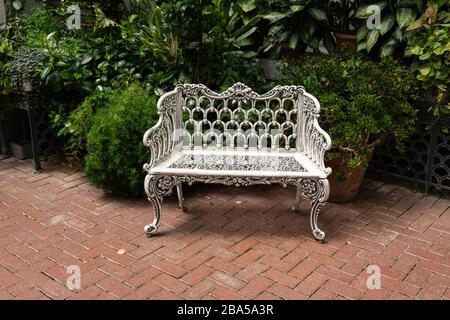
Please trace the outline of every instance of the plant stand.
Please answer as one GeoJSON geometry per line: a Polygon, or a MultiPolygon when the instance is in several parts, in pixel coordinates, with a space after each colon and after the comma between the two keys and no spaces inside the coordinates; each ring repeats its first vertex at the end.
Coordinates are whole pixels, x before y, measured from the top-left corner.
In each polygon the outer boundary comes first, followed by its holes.
{"type": "Polygon", "coordinates": [[[42,171],[41,160],[42,155],[46,160],[48,152],[55,144],[55,136],[51,133],[51,129],[48,118],[48,112],[45,102],[44,104],[42,92],[29,91],[27,92],[21,92],[18,103],[16,105],[17,108],[27,111],[29,127],[30,129],[30,138],[34,163],[34,172],[38,173],[42,171]]]}
{"type": "Polygon", "coordinates": [[[10,156],[9,152],[8,147],[4,125],[4,121],[2,120],[0,120],[0,138],[1,150],[2,158],[6,158],[10,156]]]}

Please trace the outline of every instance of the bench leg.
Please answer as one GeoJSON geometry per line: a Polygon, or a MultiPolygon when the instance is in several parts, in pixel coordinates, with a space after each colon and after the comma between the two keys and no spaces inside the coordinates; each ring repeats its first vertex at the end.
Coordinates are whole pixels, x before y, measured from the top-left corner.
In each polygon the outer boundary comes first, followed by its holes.
{"type": "Polygon", "coordinates": [[[154,196],[155,197],[148,197],[148,200],[152,203],[154,210],[154,219],[152,223],[145,226],[144,229],[145,233],[150,237],[152,234],[156,233],[160,225],[161,221],[161,210],[162,198],[154,196]]]}
{"type": "Polygon", "coordinates": [[[178,185],[177,183],[177,193],[179,204],[179,208],[183,210],[185,209],[184,204],[183,190],[182,185],[180,182],[178,185]]]}
{"type": "Polygon", "coordinates": [[[320,241],[325,238],[325,233],[321,230],[319,228],[317,223],[320,210],[328,198],[329,194],[329,184],[327,179],[302,179],[297,186],[301,188],[301,195],[303,198],[311,200],[311,206],[310,223],[313,235],[316,239],[320,241]]]}
{"type": "Polygon", "coordinates": [[[164,196],[171,195],[174,184],[175,178],[167,176],[147,175],[145,179],[145,189],[148,199],[152,203],[154,210],[154,219],[152,223],[145,226],[144,229],[148,237],[157,232],[161,222],[161,206],[164,196]]]}
{"type": "Polygon", "coordinates": [[[299,211],[299,208],[301,200],[301,196],[302,190],[300,186],[297,186],[296,197],[294,201],[293,208],[292,206],[292,211],[296,212],[299,211]]]}

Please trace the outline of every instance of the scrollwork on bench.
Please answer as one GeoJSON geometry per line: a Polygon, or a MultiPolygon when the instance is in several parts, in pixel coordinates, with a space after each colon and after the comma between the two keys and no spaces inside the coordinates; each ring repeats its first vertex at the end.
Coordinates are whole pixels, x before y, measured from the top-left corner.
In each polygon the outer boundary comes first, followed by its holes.
{"type": "Polygon", "coordinates": [[[146,132],[143,139],[150,152],[150,161],[143,167],[148,172],[145,182],[145,190],[149,200],[153,204],[155,215],[153,222],[145,227],[147,235],[155,234],[161,222],[161,206],[163,198],[171,194],[174,187],[177,187],[180,207],[183,207],[182,184],[191,184],[197,182],[239,186],[246,186],[258,184],[280,184],[285,187],[291,184],[298,189],[293,209],[298,210],[301,198],[311,201],[310,223],[314,237],[322,241],[326,235],[319,228],[317,222],[320,209],[328,198],[329,188],[327,177],[332,171],[324,166],[324,154],[331,146],[331,139],[318,123],[320,103],[301,86],[278,86],[266,93],[260,95],[242,83],[237,83],[224,92],[217,93],[200,84],[180,84],[172,91],[165,94],[159,99],[157,107],[160,118],[156,125],[146,132]],[[211,136],[222,137],[228,135],[234,140],[223,147],[221,139],[213,147],[206,142],[211,136]],[[243,137],[244,144],[239,146],[234,139],[239,136],[243,137]],[[211,133],[211,130],[222,126],[223,133],[211,133]],[[237,128],[233,135],[225,131],[231,127],[237,128]],[[265,146],[260,142],[265,139],[270,141],[270,146],[265,146]],[[250,139],[256,139],[258,143],[251,148],[250,139]],[[186,136],[190,142],[185,146],[181,145],[186,136]],[[193,123],[193,132],[189,133],[187,127],[193,123]],[[200,139],[199,146],[194,143],[196,137],[200,139]],[[270,128],[279,129],[276,133],[270,132],[270,128]],[[242,129],[245,125],[249,128],[247,133],[242,129]],[[184,153],[177,156],[181,149],[184,153]],[[257,133],[257,127],[263,129],[257,133]],[[290,145],[295,139],[295,146],[290,145]],[[193,105],[188,106],[189,99],[193,105]],[[223,119],[225,113],[229,118],[223,119]],[[200,158],[202,162],[196,162],[200,158]]]}

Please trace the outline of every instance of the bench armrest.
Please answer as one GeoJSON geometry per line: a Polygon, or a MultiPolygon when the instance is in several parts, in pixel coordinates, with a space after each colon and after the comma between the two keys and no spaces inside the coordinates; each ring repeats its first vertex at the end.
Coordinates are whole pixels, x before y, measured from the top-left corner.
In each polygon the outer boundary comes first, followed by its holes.
{"type": "Polygon", "coordinates": [[[303,96],[302,120],[301,133],[301,138],[303,150],[303,153],[313,161],[313,163],[317,165],[321,171],[327,175],[331,174],[331,168],[325,168],[324,158],[325,152],[330,149],[332,144],[330,136],[319,126],[318,119],[320,112],[320,104],[315,97],[305,92],[303,96]]]}
{"type": "Polygon", "coordinates": [[[146,131],[143,137],[143,142],[145,146],[149,148],[150,159],[148,163],[144,164],[144,170],[148,172],[153,167],[159,162],[169,155],[172,151],[176,142],[175,135],[177,131],[178,124],[179,118],[177,115],[179,108],[177,108],[178,102],[178,89],[168,92],[160,97],[157,103],[157,108],[159,116],[158,122],[151,128],[146,131]]]}

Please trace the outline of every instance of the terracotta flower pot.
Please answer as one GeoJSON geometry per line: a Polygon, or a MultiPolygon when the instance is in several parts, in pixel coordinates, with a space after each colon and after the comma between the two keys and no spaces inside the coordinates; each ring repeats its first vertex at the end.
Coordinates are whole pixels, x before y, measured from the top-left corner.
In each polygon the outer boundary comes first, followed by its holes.
{"type": "Polygon", "coordinates": [[[356,35],[351,34],[347,34],[335,32],[333,33],[336,39],[336,51],[338,55],[343,55],[354,52],[356,47],[356,35]]]}
{"type": "Polygon", "coordinates": [[[366,172],[366,167],[361,166],[351,169],[349,169],[343,160],[339,158],[334,158],[326,161],[326,166],[331,167],[333,171],[331,175],[328,178],[330,185],[330,191],[329,202],[349,202],[353,201],[356,197],[358,193],[366,172]],[[342,179],[344,175],[345,179],[342,179]]]}

